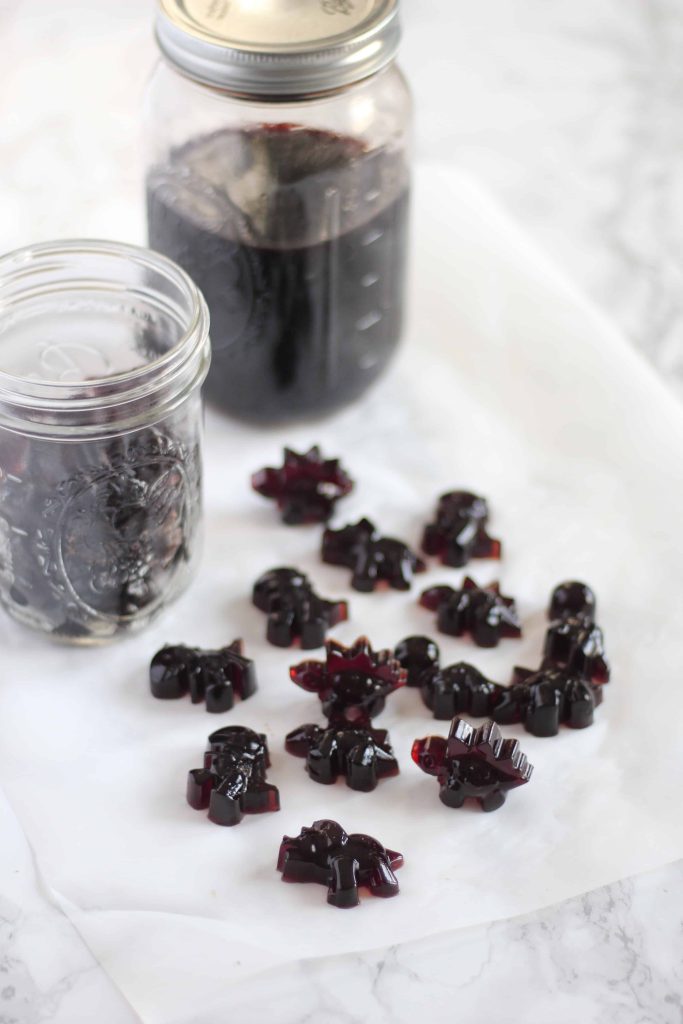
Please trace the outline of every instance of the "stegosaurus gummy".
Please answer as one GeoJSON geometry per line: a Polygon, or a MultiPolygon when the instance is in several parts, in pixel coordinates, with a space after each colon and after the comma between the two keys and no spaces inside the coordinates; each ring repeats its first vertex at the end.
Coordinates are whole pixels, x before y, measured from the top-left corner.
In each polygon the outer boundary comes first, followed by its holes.
{"type": "Polygon", "coordinates": [[[516,739],[504,739],[498,726],[490,720],[478,728],[460,718],[454,718],[447,738],[436,736],[415,740],[412,750],[412,758],[422,770],[438,779],[440,800],[449,807],[460,808],[468,798],[476,800],[485,812],[496,810],[504,804],[507,792],[528,782],[533,770],[516,739]]]}

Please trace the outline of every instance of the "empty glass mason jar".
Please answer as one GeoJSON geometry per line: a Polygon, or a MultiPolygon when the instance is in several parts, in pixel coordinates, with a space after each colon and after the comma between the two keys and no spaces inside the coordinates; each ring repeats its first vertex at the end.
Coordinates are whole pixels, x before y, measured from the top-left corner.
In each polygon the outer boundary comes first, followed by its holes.
{"type": "Polygon", "coordinates": [[[397,0],[161,0],[156,32],[162,54],[148,91],[145,136],[148,144],[147,203],[150,246],[180,263],[203,291],[211,312],[213,357],[206,390],[212,402],[234,415],[256,422],[274,422],[326,413],[355,399],[382,373],[397,346],[402,330],[409,188],[410,94],[395,61],[399,38],[397,0]]]}
{"type": "Polygon", "coordinates": [[[186,274],[165,258],[142,249],[113,243],[73,241],[39,245],[0,258],[0,601],[14,619],[74,643],[100,642],[128,629],[142,627],[189,583],[198,554],[201,510],[201,386],[209,366],[208,313],[203,298],[186,274]]]}

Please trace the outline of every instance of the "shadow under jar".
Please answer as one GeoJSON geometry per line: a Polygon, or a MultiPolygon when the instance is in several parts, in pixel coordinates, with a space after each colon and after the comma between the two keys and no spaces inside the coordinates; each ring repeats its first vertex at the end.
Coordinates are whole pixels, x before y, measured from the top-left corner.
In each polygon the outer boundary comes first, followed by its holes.
{"type": "Polygon", "coordinates": [[[76,241],[45,244],[21,250],[0,259],[0,602],[15,619],[73,644],[102,642],[126,630],[140,628],[183,590],[192,575],[199,549],[201,510],[201,387],[209,366],[208,313],[202,296],[187,275],[167,259],[143,249],[113,243],[76,241]]]}
{"type": "Polygon", "coordinates": [[[211,311],[213,360],[205,391],[213,404],[238,417],[262,424],[329,413],[357,398],[386,369],[402,332],[410,181],[409,162],[411,103],[406,83],[394,62],[399,38],[396,0],[270,0],[259,5],[240,0],[228,5],[162,0],[156,33],[164,56],[153,76],[148,95],[146,136],[150,150],[146,187],[150,246],[177,261],[201,287],[211,311]]]}

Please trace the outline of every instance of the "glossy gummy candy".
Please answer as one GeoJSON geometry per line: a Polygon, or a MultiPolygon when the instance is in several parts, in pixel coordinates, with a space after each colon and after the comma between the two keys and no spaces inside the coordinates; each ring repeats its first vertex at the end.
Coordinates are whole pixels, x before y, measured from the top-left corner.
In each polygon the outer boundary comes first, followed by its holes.
{"type": "Polygon", "coordinates": [[[578,581],[567,581],[558,585],[552,593],[548,613],[551,624],[547,632],[541,669],[562,670],[569,674],[591,681],[596,686],[609,681],[610,669],[605,654],[603,632],[596,623],[597,600],[593,591],[588,585],[578,581]]]}
{"type": "Polygon", "coordinates": [[[485,677],[475,666],[463,661],[443,668],[439,664],[438,646],[425,637],[412,637],[400,642],[394,654],[407,671],[409,680],[412,676],[414,685],[419,687],[423,701],[437,719],[450,720],[458,714],[467,713],[477,717],[489,717],[505,688],[485,677]],[[427,667],[423,667],[419,652],[428,645],[435,650],[435,658],[427,667]]]}
{"type": "Polygon", "coordinates": [[[440,656],[438,645],[432,640],[425,636],[411,636],[406,638],[397,645],[394,652],[394,656],[406,671],[407,675],[407,687],[417,687],[421,685],[421,678],[423,673],[431,669],[438,668],[440,656]]]}
{"type": "Polygon", "coordinates": [[[177,699],[189,693],[193,704],[205,701],[207,711],[217,713],[229,710],[234,706],[235,695],[246,701],[258,689],[254,662],[243,655],[243,642],[238,639],[226,647],[216,650],[203,650],[180,645],[163,647],[153,658],[150,667],[150,683],[152,695],[160,699],[177,699]]]}
{"type": "Polygon", "coordinates": [[[322,560],[329,564],[347,567],[352,570],[351,586],[361,592],[372,592],[381,582],[396,590],[409,590],[415,573],[423,572],[427,566],[405,543],[392,538],[382,537],[371,521],[365,517],[357,523],[337,530],[327,529],[324,533],[322,547],[322,560]]]}
{"type": "Polygon", "coordinates": [[[489,516],[488,504],[484,498],[465,491],[452,491],[441,496],[438,503],[435,520],[427,525],[423,535],[422,548],[426,554],[439,557],[444,565],[460,568],[466,565],[472,558],[483,558],[500,559],[502,550],[500,541],[490,537],[486,529],[489,516]]]}
{"type": "Polygon", "coordinates": [[[387,849],[370,836],[359,834],[347,834],[339,823],[329,820],[317,820],[309,827],[304,827],[297,837],[284,837],[280,846],[277,867],[285,881],[318,883],[328,887],[327,902],[339,908],[352,908],[359,904],[358,887],[367,887],[373,896],[390,897],[398,895],[399,887],[394,872],[403,865],[403,857],[400,853],[387,849]]]}
{"type": "Polygon", "coordinates": [[[288,647],[298,642],[302,649],[313,649],[323,645],[327,630],[348,618],[348,606],[346,601],[332,601],[318,597],[307,577],[296,569],[288,568],[276,568],[268,571],[259,578],[253,587],[253,602],[256,607],[268,615],[267,638],[270,643],[279,647],[288,647]]]}
{"type": "Polygon", "coordinates": [[[439,664],[439,650],[436,644],[427,637],[415,636],[404,639],[396,648],[394,655],[408,674],[408,684],[419,687],[423,701],[437,719],[450,720],[458,714],[467,713],[477,717],[489,717],[506,688],[486,678],[475,666],[465,662],[459,662],[450,666],[441,668],[439,664]]]}
{"type": "Polygon", "coordinates": [[[563,670],[570,674],[580,676],[598,685],[609,681],[610,669],[605,656],[603,634],[596,622],[597,601],[593,590],[587,585],[578,581],[567,581],[558,585],[552,593],[548,613],[551,624],[546,635],[542,668],[563,670]]]}
{"type": "Polygon", "coordinates": [[[511,685],[504,689],[500,699],[492,713],[493,719],[500,724],[522,723],[527,731],[539,737],[557,736],[561,723],[573,728],[586,728],[593,724],[595,708],[602,702],[602,691],[600,686],[594,686],[588,681],[559,670],[543,669],[538,671],[516,668],[511,685]]]}
{"type": "Polygon", "coordinates": [[[406,672],[388,650],[374,651],[366,637],[359,637],[350,648],[333,641],[326,642],[326,661],[306,661],[290,668],[290,677],[294,683],[309,692],[316,693],[322,703],[322,708],[330,726],[341,727],[351,726],[365,728],[371,726],[372,719],[382,711],[387,697],[406,683],[406,672]]]}
{"type": "Polygon", "coordinates": [[[548,610],[548,618],[552,621],[568,616],[572,617],[583,616],[595,622],[597,603],[593,590],[587,585],[578,581],[565,581],[554,588],[548,610]]]}
{"type": "Polygon", "coordinates": [[[460,718],[454,718],[447,738],[436,736],[415,740],[412,750],[412,758],[424,772],[437,777],[441,802],[450,807],[461,808],[467,799],[476,800],[484,811],[493,811],[502,806],[510,789],[527,784],[534,769],[522,752],[516,739],[504,739],[498,726],[490,720],[478,728],[460,718]]]}
{"type": "Polygon", "coordinates": [[[610,668],[605,656],[603,632],[598,625],[583,616],[571,616],[567,615],[551,624],[546,633],[542,669],[560,670],[570,675],[585,679],[596,685],[600,685],[609,681],[610,675],[610,668]]]}
{"type": "Polygon", "coordinates": [[[596,598],[590,587],[577,581],[567,581],[557,586],[551,597],[548,613],[552,620],[546,634],[542,663],[538,670],[517,667],[514,671],[511,685],[505,689],[491,716],[502,725],[521,722],[530,733],[539,737],[556,736],[562,723],[572,728],[586,728],[593,724],[595,710],[603,701],[602,686],[610,680],[610,669],[605,654],[602,630],[595,622],[596,598]]]}
{"type": "Polygon", "coordinates": [[[420,597],[420,604],[429,610],[437,612],[437,626],[442,633],[459,637],[469,633],[473,641],[480,647],[496,647],[501,638],[520,638],[522,631],[514,600],[501,594],[499,584],[494,583],[487,587],[479,587],[470,577],[466,577],[461,588],[455,589],[449,586],[438,586],[426,589],[420,597]]]}
{"type": "Polygon", "coordinates": [[[308,723],[289,733],[285,743],[287,751],[293,755],[306,758],[306,768],[311,779],[322,784],[333,784],[339,776],[344,776],[350,789],[366,792],[374,790],[381,778],[397,775],[399,768],[386,730],[365,729],[349,727],[330,728],[308,723]]]}
{"type": "Polygon", "coordinates": [[[270,764],[266,737],[242,726],[230,726],[218,730],[209,736],[209,745],[204,757],[204,767],[189,771],[187,786],[187,801],[194,809],[207,810],[210,820],[219,825],[231,826],[239,823],[245,814],[278,811],[280,807],[278,788],[267,783],[266,772],[270,764]]]}
{"type": "Polygon", "coordinates": [[[313,446],[305,453],[299,454],[291,449],[285,447],[283,465],[279,468],[265,468],[254,474],[251,479],[253,489],[265,497],[275,500],[283,522],[289,525],[296,525],[326,522],[332,514],[337,501],[353,489],[353,481],[341,466],[339,459],[323,459],[319,447],[313,446]]]}

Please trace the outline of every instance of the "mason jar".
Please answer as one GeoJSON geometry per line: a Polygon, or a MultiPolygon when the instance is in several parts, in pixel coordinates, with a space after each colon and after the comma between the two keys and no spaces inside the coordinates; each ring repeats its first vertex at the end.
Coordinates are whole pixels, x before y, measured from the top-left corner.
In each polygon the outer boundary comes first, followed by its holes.
{"type": "Polygon", "coordinates": [[[69,241],[24,248],[0,259],[0,602],[13,618],[68,642],[89,643],[104,641],[128,629],[139,629],[180,593],[191,579],[199,550],[201,510],[201,387],[209,367],[208,312],[201,294],[184,272],[164,257],[136,247],[106,242],[69,241]]]}
{"type": "Polygon", "coordinates": [[[160,0],[156,35],[163,56],[152,77],[147,97],[145,137],[148,149],[146,189],[150,246],[175,260],[193,277],[205,296],[211,312],[213,359],[205,391],[213,403],[240,418],[264,424],[328,413],[356,399],[381,375],[394,353],[402,332],[410,177],[409,164],[411,101],[406,83],[395,62],[399,39],[397,0],[160,0]]]}

